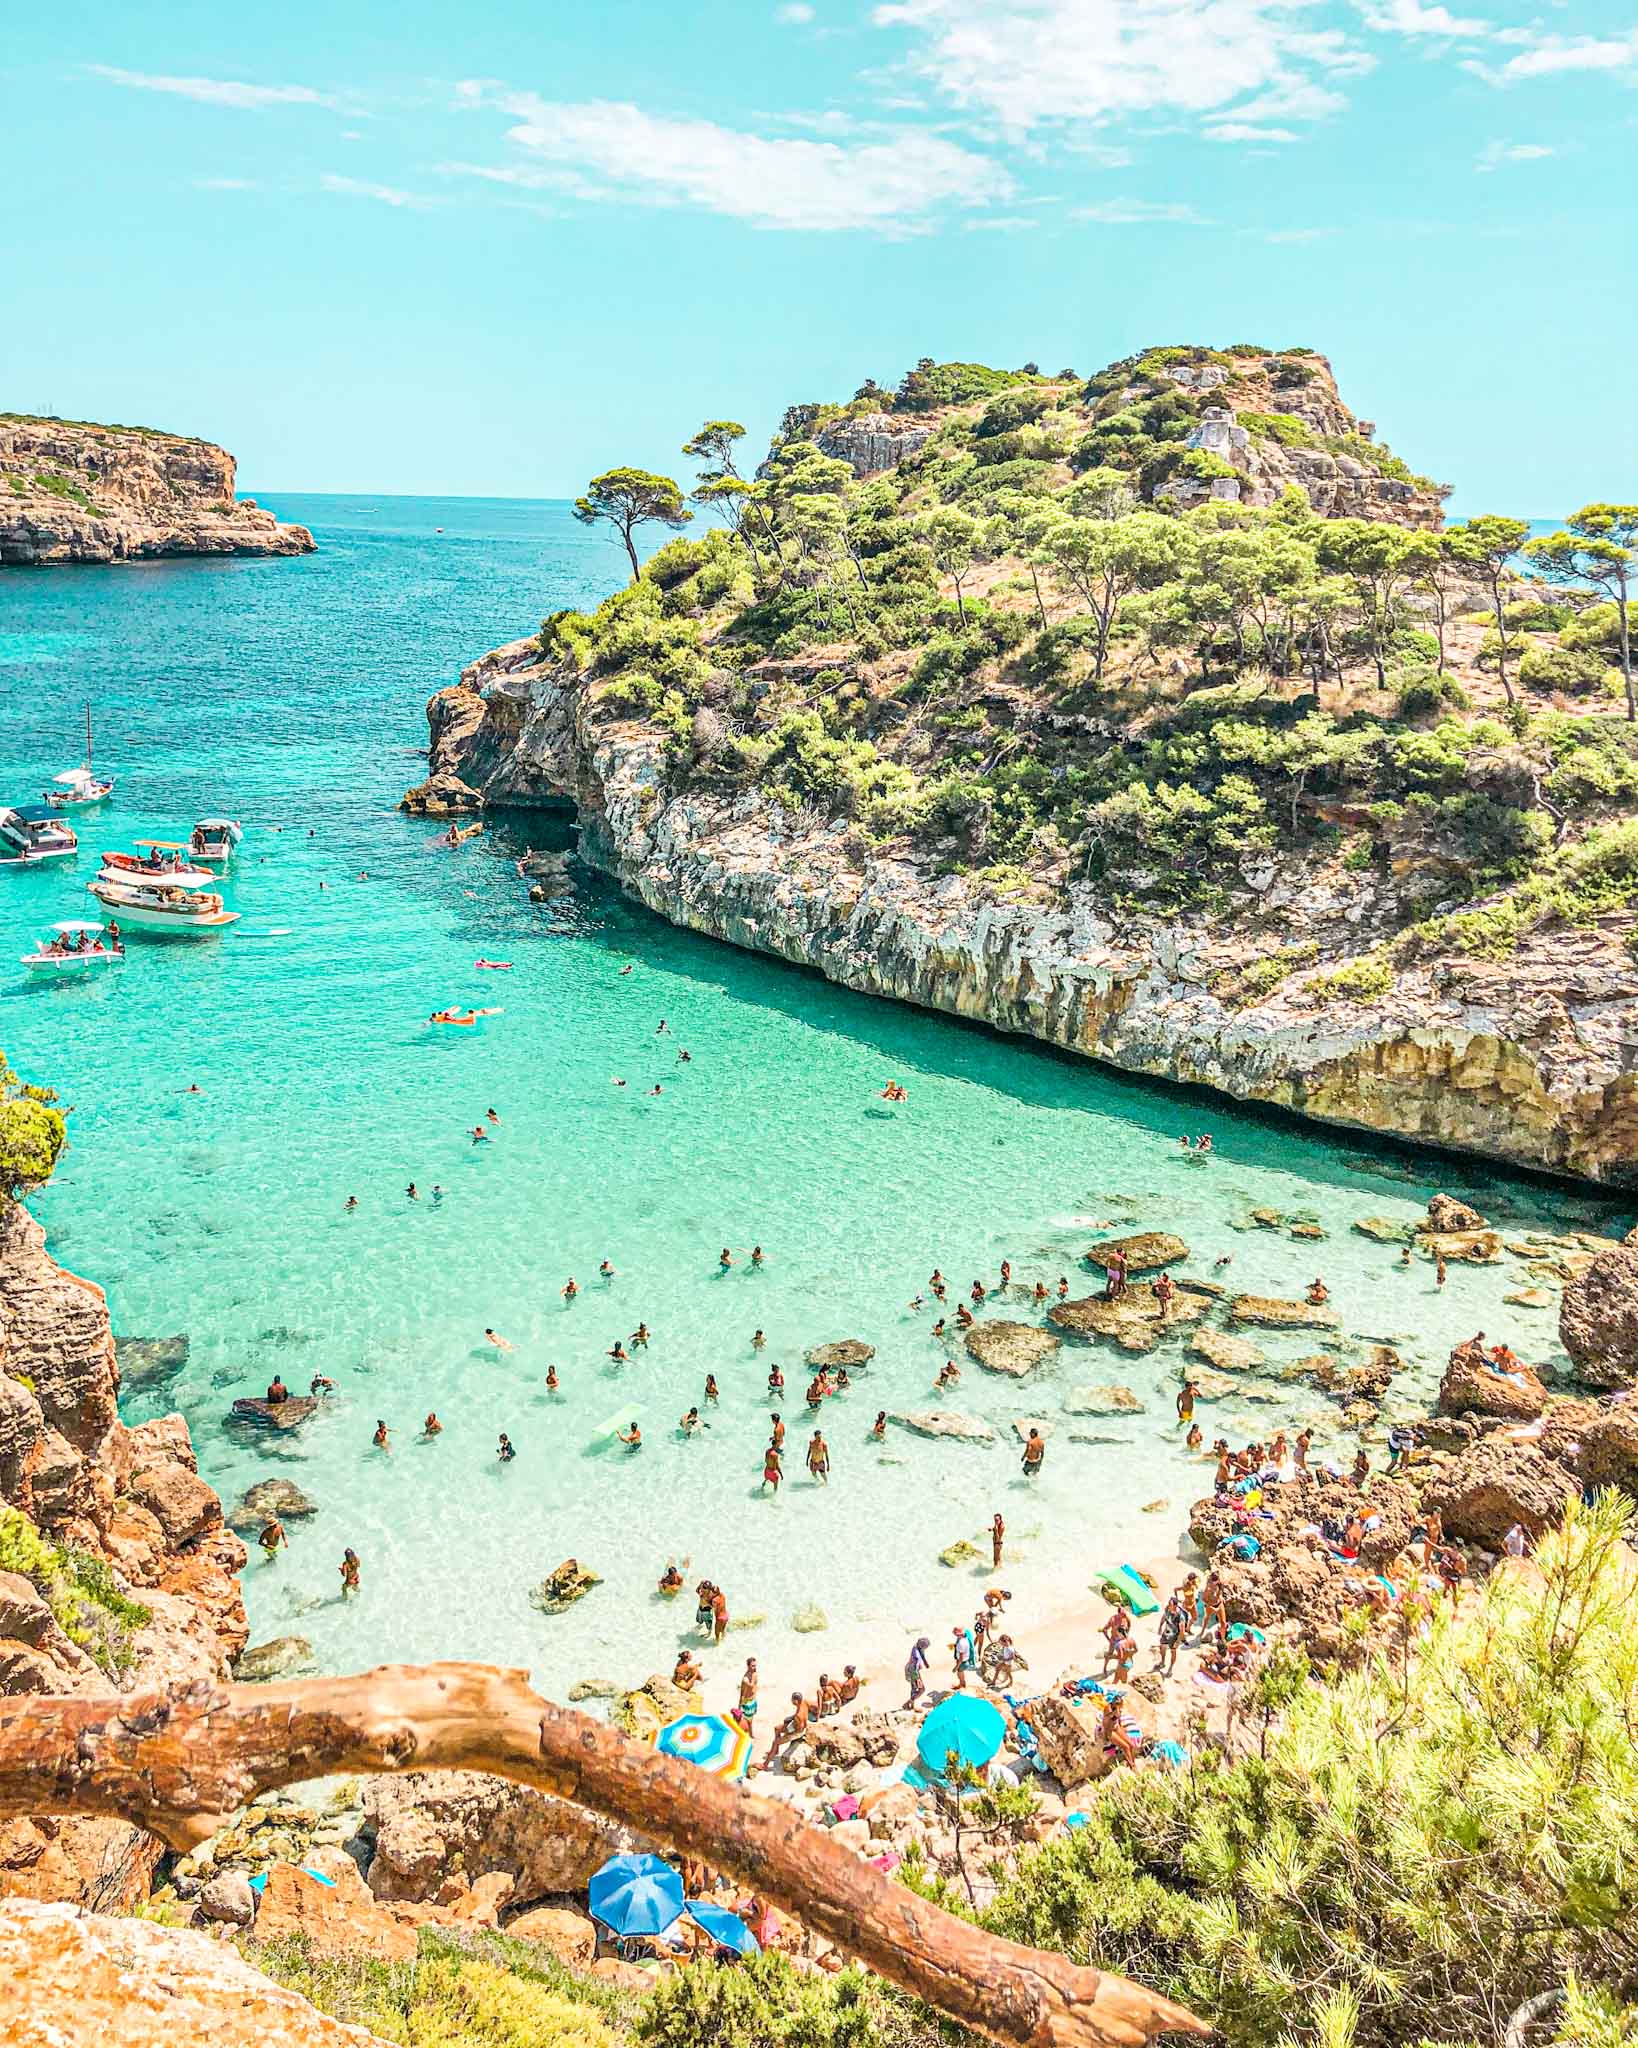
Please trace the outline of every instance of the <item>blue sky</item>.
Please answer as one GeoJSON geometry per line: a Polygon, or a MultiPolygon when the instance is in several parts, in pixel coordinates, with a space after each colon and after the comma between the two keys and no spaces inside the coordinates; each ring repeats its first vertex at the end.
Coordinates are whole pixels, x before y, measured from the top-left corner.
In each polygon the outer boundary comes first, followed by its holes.
{"type": "Polygon", "coordinates": [[[1638,497],[1638,448],[1630,390],[1638,120],[1638,3],[1588,0],[1536,10],[1508,0],[1089,0],[591,0],[285,0],[277,8],[172,0],[162,9],[68,0],[53,9],[10,10],[0,57],[0,123],[9,164],[0,407],[169,425],[222,441],[239,455],[244,487],[561,496],[620,460],[686,471],[676,448],[702,418],[727,414],[764,433],[790,400],[848,395],[867,374],[890,382],[919,354],[1091,371],[1136,347],[1180,341],[1306,344],[1332,356],[1346,396],[1413,465],[1457,485],[1459,506],[1553,517],[1590,497],[1638,497]]]}

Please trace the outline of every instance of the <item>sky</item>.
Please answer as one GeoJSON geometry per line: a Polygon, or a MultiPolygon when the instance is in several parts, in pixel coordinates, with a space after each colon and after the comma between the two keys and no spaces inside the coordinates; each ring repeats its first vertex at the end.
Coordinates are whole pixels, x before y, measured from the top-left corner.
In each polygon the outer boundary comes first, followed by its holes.
{"type": "Polygon", "coordinates": [[[241,488],[562,497],[619,462],[690,475],[679,446],[704,418],[731,416],[764,437],[791,401],[848,397],[868,375],[890,384],[920,355],[1091,372],[1137,348],[1172,343],[1307,345],[1333,359],[1345,399],[1415,468],[1457,486],[1456,507],[1555,518],[1590,498],[1638,498],[1630,342],[1638,323],[1633,199],[1638,160],[1638,0],[1452,0],[652,0],[284,0],[277,6],[65,0],[50,9],[7,8],[0,48],[0,129],[11,174],[0,252],[0,409],[161,425],[222,442],[239,457],[241,488]]]}

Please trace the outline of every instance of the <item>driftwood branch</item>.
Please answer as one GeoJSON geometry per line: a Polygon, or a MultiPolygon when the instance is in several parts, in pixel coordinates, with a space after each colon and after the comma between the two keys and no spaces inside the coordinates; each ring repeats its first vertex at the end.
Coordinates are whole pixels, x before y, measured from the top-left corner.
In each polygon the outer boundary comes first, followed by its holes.
{"type": "Polygon", "coordinates": [[[1138,1984],[991,1936],[896,1885],[792,1810],[636,1744],[606,1725],[538,1696],[522,1672],[447,1662],[423,1667],[389,1665],[361,1675],[256,1686],[202,1686],[109,1699],[46,1697],[0,1700],[0,1813],[110,1814],[143,1825],[178,1849],[197,1845],[258,1792],[332,1773],[451,1768],[488,1772],[564,1798],[632,1827],[650,1840],[728,1871],[900,1987],[1003,2048],[1137,2048],[1163,2031],[1209,2032],[1193,2015],[1138,1984]]]}

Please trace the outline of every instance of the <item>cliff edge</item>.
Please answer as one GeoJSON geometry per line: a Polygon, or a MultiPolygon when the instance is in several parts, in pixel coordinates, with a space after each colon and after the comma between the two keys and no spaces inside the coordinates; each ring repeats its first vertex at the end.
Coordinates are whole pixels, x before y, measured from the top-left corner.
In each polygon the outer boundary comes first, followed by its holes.
{"type": "Polygon", "coordinates": [[[282,524],[253,501],[235,499],[235,458],[213,444],[156,430],[0,414],[0,565],[30,566],[118,561],[195,554],[283,556],[312,552],[315,543],[306,527],[282,524]]]}

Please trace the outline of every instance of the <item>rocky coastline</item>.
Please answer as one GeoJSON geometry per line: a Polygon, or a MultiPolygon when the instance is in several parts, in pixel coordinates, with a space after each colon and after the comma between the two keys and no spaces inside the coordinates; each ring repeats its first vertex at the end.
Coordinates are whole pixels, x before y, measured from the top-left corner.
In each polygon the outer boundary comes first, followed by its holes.
{"type": "Polygon", "coordinates": [[[313,535],[303,526],[279,523],[269,510],[235,496],[236,460],[225,450],[207,442],[152,430],[0,414],[0,567],[93,564],[188,555],[291,556],[314,551],[313,535]]]}
{"type": "Polygon", "coordinates": [[[888,849],[874,850],[841,819],[789,813],[754,790],[713,791],[707,781],[669,792],[665,737],[651,724],[596,715],[596,680],[546,662],[531,638],[492,650],[429,702],[429,777],[404,799],[407,810],[433,816],[567,800],[576,809],[580,855],[665,919],[729,942],[805,965],[841,984],[1021,1034],[1135,1074],[1203,1086],[1317,1121],[1616,1186],[1638,1185],[1638,1044],[1630,1032],[1638,963],[1600,932],[1542,934],[1502,961],[1434,953],[1396,976],[1392,989],[1368,1002],[1283,986],[1261,1001],[1240,1001],[1232,978],[1273,925],[1286,945],[1319,940],[1367,956],[1382,915],[1371,874],[1316,875],[1310,864],[1269,854],[1248,865],[1244,905],[1230,917],[1116,918],[1092,882],[1073,882],[1050,911],[888,849]]]}

